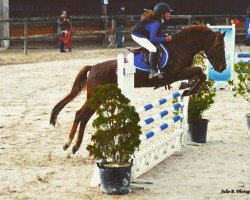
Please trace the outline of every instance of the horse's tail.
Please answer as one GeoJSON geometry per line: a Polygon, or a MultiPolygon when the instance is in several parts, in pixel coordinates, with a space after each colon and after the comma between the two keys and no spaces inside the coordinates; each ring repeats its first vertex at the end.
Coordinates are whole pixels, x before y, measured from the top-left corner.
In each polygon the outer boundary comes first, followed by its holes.
{"type": "Polygon", "coordinates": [[[91,66],[85,66],[78,74],[75,80],[72,88],[70,93],[63,99],[58,103],[56,105],[52,110],[50,120],[50,124],[54,125],[55,126],[57,118],[58,115],[63,108],[71,101],[85,88],[86,84],[88,70],[89,71],[91,70],[91,66]]]}

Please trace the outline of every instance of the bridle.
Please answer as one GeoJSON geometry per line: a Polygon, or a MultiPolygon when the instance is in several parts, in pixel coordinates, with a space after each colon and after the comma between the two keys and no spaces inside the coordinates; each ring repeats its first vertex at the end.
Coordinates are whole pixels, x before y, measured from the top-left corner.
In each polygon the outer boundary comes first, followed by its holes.
{"type": "Polygon", "coordinates": [[[220,45],[220,43],[216,45],[213,45],[211,49],[210,49],[205,52],[208,55],[204,55],[199,52],[199,56],[200,55],[204,58],[208,59],[208,60],[211,64],[214,69],[214,66],[216,66],[216,63],[218,65],[222,64],[220,65],[226,65],[226,63],[221,63],[216,60],[218,60],[218,56],[219,56],[217,52],[218,50],[218,48],[224,48],[224,46],[220,45]]]}

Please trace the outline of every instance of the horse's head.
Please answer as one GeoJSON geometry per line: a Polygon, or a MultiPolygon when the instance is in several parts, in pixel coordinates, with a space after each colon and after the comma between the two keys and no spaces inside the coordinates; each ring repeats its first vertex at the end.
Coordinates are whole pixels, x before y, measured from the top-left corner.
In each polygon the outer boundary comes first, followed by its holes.
{"type": "Polygon", "coordinates": [[[206,55],[207,55],[208,59],[213,67],[217,72],[223,72],[226,68],[225,48],[225,44],[224,39],[226,32],[222,33],[219,31],[215,31],[217,32],[214,32],[212,41],[213,41],[205,51],[206,55]]]}

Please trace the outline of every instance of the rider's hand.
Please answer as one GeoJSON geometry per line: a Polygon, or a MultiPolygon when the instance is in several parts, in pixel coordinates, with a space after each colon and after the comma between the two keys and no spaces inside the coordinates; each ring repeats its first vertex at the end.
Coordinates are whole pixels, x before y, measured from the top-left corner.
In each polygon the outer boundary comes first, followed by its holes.
{"type": "Polygon", "coordinates": [[[167,42],[172,41],[172,36],[170,35],[169,34],[166,38],[166,40],[167,42]]]}

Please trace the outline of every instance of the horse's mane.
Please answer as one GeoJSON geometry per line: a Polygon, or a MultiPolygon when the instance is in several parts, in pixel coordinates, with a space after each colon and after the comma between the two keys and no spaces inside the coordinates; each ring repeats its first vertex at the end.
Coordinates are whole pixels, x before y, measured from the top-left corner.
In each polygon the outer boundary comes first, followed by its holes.
{"type": "Polygon", "coordinates": [[[188,31],[198,31],[211,32],[212,30],[208,27],[204,25],[190,25],[192,26],[187,26],[183,28],[183,30],[188,31]]]}
{"type": "Polygon", "coordinates": [[[174,35],[174,39],[181,38],[179,37],[184,37],[189,33],[209,33],[213,32],[210,28],[204,25],[190,25],[192,26],[187,26],[185,27],[175,34],[174,35]]]}

